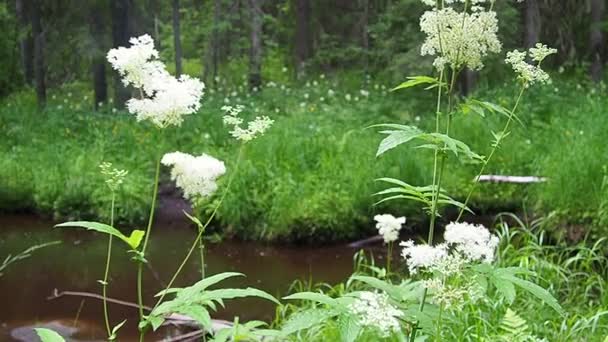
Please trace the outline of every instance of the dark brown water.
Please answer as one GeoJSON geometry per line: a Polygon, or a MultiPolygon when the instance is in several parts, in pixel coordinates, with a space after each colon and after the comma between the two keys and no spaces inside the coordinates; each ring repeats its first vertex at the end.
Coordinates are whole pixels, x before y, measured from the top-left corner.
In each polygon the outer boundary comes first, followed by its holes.
{"type": "MultiPolygon", "coordinates": [[[[0,278],[0,341],[14,341],[10,334],[17,328],[51,323],[77,327],[80,332],[76,337],[79,341],[103,340],[105,336],[101,302],[97,299],[67,296],[49,300],[54,291],[78,291],[100,293],[101,287],[97,281],[102,278],[108,237],[82,230],[66,230],[52,229],[53,222],[29,216],[0,215],[0,262],[9,254],[15,254],[33,245],[57,240],[62,243],[35,252],[32,256],[9,267],[0,278]]],[[[228,271],[237,271],[246,274],[246,278],[227,281],[222,285],[235,287],[248,286],[260,288],[279,298],[287,293],[294,280],[335,283],[342,281],[352,273],[354,249],[345,245],[318,247],[267,245],[254,242],[224,241],[214,244],[208,242],[206,255],[207,275],[228,271]]],[[[188,250],[195,236],[195,231],[187,225],[155,226],[150,241],[148,258],[150,267],[144,276],[145,302],[149,305],[153,304],[153,295],[163,288],[188,250]]],[[[114,243],[109,297],[136,303],[136,266],[120,243],[114,243]]],[[[258,319],[269,321],[274,317],[275,304],[255,299],[227,301],[227,308],[215,314],[212,318],[229,319],[239,315],[241,320],[258,319]]],[[[109,312],[114,323],[127,319],[127,324],[120,333],[120,341],[136,340],[137,310],[112,304],[109,312]]],[[[195,253],[174,286],[190,285],[200,279],[200,258],[195,253]]],[[[379,244],[373,254],[382,255],[382,250],[379,244]]],[[[149,339],[159,339],[166,331],[149,339]]]]}

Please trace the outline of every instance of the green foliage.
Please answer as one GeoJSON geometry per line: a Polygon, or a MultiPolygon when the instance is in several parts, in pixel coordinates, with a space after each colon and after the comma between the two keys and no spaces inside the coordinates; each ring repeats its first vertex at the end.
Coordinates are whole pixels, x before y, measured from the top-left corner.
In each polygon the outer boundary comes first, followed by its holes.
{"type": "Polygon", "coordinates": [[[208,277],[199,281],[191,286],[184,288],[171,288],[157,294],[157,296],[168,294],[174,295],[173,299],[164,301],[159,305],[147,316],[145,321],[140,322],[140,328],[144,328],[150,324],[155,331],[163,322],[166,318],[172,314],[181,314],[190,317],[208,331],[212,331],[212,323],[209,309],[216,310],[218,305],[224,307],[224,301],[228,299],[251,297],[256,297],[279,303],[274,297],[263,291],[254,288],[238,289],[227,288],[223,289],[208,290],[207,288],[229,278],[237,276],[242,276],[242,274],[233,272],[225,272],[208,277]]]}
{"type": "Polygon", "coordinates": [[[132,250],[136,250],[140,244],[146,232],[142,230],[133,230],[129,236],[127,236],[122,233],[117,229],[109,225],[97,222],[79,221],[75,221],[73,222],[67,222],[55,225],[56,228],[83,228],[114,236],[118,238],[127,244],[132,250]]]}

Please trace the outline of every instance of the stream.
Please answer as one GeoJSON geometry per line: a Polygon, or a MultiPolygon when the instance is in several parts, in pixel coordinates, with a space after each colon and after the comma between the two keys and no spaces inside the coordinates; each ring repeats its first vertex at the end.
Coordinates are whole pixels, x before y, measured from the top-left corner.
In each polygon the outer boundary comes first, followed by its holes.
{"type": "MultiPolygon", "coordinates": [[[[71,336],[69,341],[103,341],[106,335],[103,320],[101,300],[70,295],[48,300],[55,291],[75,291],[100,293],[101,287],[97,280],[102,279],[108,237],[81,229],[62,230],[53,228],[54,222],[33,216],[0,214],[0,262],[10,254],[14,255],[34,245],[57,240],[62,243],[35,251],[32,255],[9,266],[0,277],[0,341],[40,341],[33,334],[32,327],[48,327],[60,330],[71,336]]],[[[229,271],[243,272],[246,276],[225,281],[219,286],[238,287],[252,286],[266,291],[278,298],[286,295],[295,280],[335,283],[345,280],[353,271],[353,257],[357,250],[344,243],[334,246],[315,247],[311,246],[273,245],[249,241],[224,240],[219,243],[206,243],[206,275],[229,271]]],[[[147,258],[150,266],[144,276],[144,303],[154,305],[154,294],[163,288],[187,252],[195,236],[195,229],[186,222],[156,225],[151,236],[147,258]]],[[[114,246],[108,293],[110,298],[136,303],[136,265],[130,258],[122,244],[118,242],[114,246]]],[[[259,299],[239,299],[226,302],[226,308],[212,314],[212,318],[232,320],[235,315],[242,321],[257,319],[272,321],[275,314],[275,304],[259,299]]],[[[119,331],[120,341],[137,341],[137,309],[110,304],[110,315],[113,325],[127,318],[127,324],[119,331]]],[[[200,255],[195,252],[174,286],[188,286],[200,279],[200,255]]],[[[379,260],[384,250],[380,243],[375,243],[370,249],[379,260]]],[[[148,335],[147,340],[159,340],[171,332],[161,329],[159,334],[148,335]]]]}

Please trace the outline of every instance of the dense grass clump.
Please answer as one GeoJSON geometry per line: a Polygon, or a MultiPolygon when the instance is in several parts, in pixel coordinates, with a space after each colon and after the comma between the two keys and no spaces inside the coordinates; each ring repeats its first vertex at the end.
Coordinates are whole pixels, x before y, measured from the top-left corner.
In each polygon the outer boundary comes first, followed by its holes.
{"type": "MultiPolygon", "coordinates": [[[[153,164],[159,154],[176,150],[210,154],[226,161],[228,168],[233,167],[237,148],[221,121],[223,104],[245,104],[245,116],[269,115],[275,120],[275,125],[266,135],[244,150],[246,155],[231,190],[217,217],[224,232],[254,239],[323,240],[349,239],[361,236],[370,231],[370,221],[375,211],[392,211],[411,216],[421,212],[413,203],[395,202],[375,208],[373,193],[382,188],[373,179],[386,176],[402,179],[414,185],[430,184],[426,167],[433,158],[430,151],[406,149],[375,159],[375,148],[381,137],[367,126],[379,123],[397,122],[430,128],[433,124],[433,114],[422,110],[432,101],[432,95],[420,90],[390,93],[385,86],[368,78],[348,86],[322,77],[301,85],[268,83],[260,91],[248,92],[245,85],[229,85],[222,82],[207,94],[201,112],[186,119],[189,130],[166,129],[161,132],[146,124],[138,124],[132,116],[108,103],[99,111],[93,111],[90,95],[77,83],[52,92],[47,110],[38,113],[31,92],[23,92],[2,100],[0,110],[0,209],[13,211],[27,209],[64,218],[104,218],[108,201],[98,166],[104,160],[130,172],[123,188],[117,195],[117,217],[124,223],[142,222],[146,217],[152,188],[153,164]]],[[[514,125],[509,140],[488,167],[487,174],[534,175],[549,177],[545,184],[525,185],[484,184],[474,196],[471,206],[479,212],[528,207],[547,213],[554,211],[556,220],[569,226],[585,223],[585,230],[595,226],[595,234],[602,234],[608,214],[606,167],[608,117],[605,112],[608,102],[590,85],[557,81],[553,85],[530,90],[518,115],[524,125],[514,125]]],[[[453,128],[455,137],[467,142],[478,154],[488,153],[491,137],[488,127],[498,131],[506,119],[488,113],[484,120],[471,113],[457,113],[453,128]]],[[[454,198],[463,198],[472,184],[461,180],[473,178],[478,166],[452,167],[447,165],[444,186],[454,198]]],[[[516,89],[506,85],[492,90],[479,90],[476,97],[509,107],[516,89]]],[[[169,183],[165,170],[161,178],[163,183],[169,183]]]]}

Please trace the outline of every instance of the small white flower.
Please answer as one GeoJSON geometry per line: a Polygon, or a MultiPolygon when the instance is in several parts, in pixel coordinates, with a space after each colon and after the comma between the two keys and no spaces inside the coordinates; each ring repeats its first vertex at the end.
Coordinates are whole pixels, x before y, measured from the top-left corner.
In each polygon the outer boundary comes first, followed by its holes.
{"type": "Polygon", "coordinates": [[[384,293],[379,293],[363,291],[358,294],[360,296],[353,303],[349,305],[349,310],[357,317],[358,321],[361,326],[370,328],[377,329],[383,337],[388,337],[393,333],[399,331],[400,327],[400,323],[399,318],[403,316],[403,312],[390,303],[388,296],[384,293]]]}
{"type": "Polygon", "coordinates": [[[546,57],[557,52],[557,50],[549,48],[540,43],[534,48],[529,49],[528,55],[537,63],[536,65],[530,64],[525,61],[527,53],[516,50],[507,53],[507,56],[505,60],[506,63],[511,65],[514,71],[518,74],[518,78],[523,82],[526,87],[535,83],[550,83],[550,78],[548,74],[540,68],[540,64],[546,57]]]}
{"type": "Polygon", "coordinates": [[[252,121],[248,122],[246,129],[239,126],[244,122],[238,115],[242,112],[244,108],[242,105],[230,106],[227,105],[220,108],[226,112],[223,118],[223,123],[234,127],[230,134],[237,139],[247,142],[265,133],[265,131],[275,122],[267,116],[258,116],[252,121]]]}
{"type": "Polygon", "coordinates": [[[376,227],[379,233],[383,238],[385,243],[392,242],[397,240],[399,236],[399,232],[406,221],[406,217],[401,217],[397,218],[390,214],[375,215],[373,220],[377,221],[376,227]]]}
{"type": "Polygon", "coordinates": [[[223,162],[205,154],[198,156],[193,156],[185,153],[177,152],[165,154],[161,160],[162,165],[171,166],[171,179],[175,181],[177,186],[182,189],[186,199],[191,200],[200,197],[206,197],[211,195],[217,188],[216,180],[227,171],[223,162]]]}
{"type": "Polygon", "coordinates": [[[124,170],[120,170],[112,167],[112,163],[108,162],[104,162],[99,165],[102,175],[106,178],[105,182],[112,192],[116,191],[119,187],[124,182],[124,178],[128,175],[128,171],[124,170]]]}

